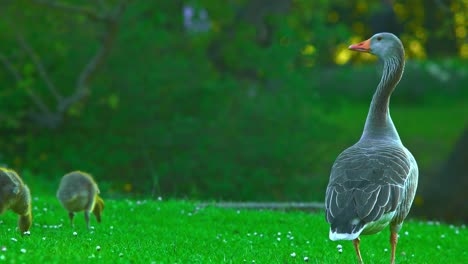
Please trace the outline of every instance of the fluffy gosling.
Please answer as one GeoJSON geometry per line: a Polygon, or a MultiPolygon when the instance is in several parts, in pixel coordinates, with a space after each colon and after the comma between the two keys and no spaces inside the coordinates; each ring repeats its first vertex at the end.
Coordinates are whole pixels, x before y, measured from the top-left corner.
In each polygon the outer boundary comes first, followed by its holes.
{"type": "Polygon", "coordinates": [[[104,208],[104,202],[100,196],[98,195],[100,192],[96,183],[90,174],[79,171],[74,171],[65,175],[61,180],[57,193],[57,197],[62,205],[69,213],[70,222],[72,227],[74,226],[73,220],[75,211],[76,212],[84,211],[84,214],[87,227],[89,230],[89,216],[90,212],[93,212],[99,224],[101,221],[101,215],[104,208]]]}
{"type": "Polygon", "coordinates": [[[6,210],[10,209],[14,212],[19,215],[18,227],[22,234],[29,230],[32,224],[31,200],[30,191],[28,187],[24,184],[22,180],[16,172],[12,170],[5,168],[0,168],[0,214],[3,214],[6,210]]]}

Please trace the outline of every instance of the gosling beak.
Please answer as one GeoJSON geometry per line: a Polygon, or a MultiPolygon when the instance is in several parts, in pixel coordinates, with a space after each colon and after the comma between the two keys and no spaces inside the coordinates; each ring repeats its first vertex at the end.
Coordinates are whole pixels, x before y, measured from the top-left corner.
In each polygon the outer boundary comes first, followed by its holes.
{"type": "Polygon", "coordinates": [[[348,49],[361,52],[370,52],[370,39],[366,40],[357,44],[350,45],[348,49]]]}

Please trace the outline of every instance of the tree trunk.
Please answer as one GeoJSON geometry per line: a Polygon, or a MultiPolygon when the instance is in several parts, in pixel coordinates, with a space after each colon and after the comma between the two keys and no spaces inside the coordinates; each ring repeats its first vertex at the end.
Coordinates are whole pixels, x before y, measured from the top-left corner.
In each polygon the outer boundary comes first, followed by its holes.
{"type": "MultiPolygon", "coordinates": [[[[468,188],[468,125],[461,137],[456,143],[453,151],[446,162],[439,171],[433,175],[422,191],[423,199],[423,204],[420,213],[429,218],[439,218],[447,221],[456,222],[462,221],[468,223],[468,206],[467,202],[468,198],[467,192],[468,188]]],[[[421,175],[421,178],[426,176],[421,175]]]]}

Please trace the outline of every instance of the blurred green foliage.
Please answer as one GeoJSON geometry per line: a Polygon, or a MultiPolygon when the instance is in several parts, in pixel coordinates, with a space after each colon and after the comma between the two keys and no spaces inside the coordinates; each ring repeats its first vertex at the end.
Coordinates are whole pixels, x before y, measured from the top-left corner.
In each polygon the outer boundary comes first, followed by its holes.
{"type": "MultiPolygon", "coordinates": [[[[221,6],[218,1],[132,1],[126,10],[110,55],[89,88],[89,96],[69,107],[62,125],[56,129],[45,129],[30,120],[29,113],[37,110],[28,96],[28,90],[41,95],[48,106],[55,107],[55,103],[31,58],[17,45],[15,33],[20,32],[39,56],[56,87],[65,95],[73,92],[77,76],[98,47],[103,26],[82,16],[44,7],[39,11],[35,1],[17,0],[5,5],[0,21],[0,51],[24,77],[17,83],[8,71],[0,71],[1,161],[20,171],[28,169],[28,173],[54,181],[70,170],[80,169],[89,172],[102,181],[105,191],[220,199],[291,200],[321,200],[331,164],[338,153],[358,139],[362,128],[371,94],[379,79],[379,72],[374,65],[362,65],[368,58],[345,53],[351,40],[368,38],[374,25],[386,26],[378,18],[385,5],[378,1],[334,1],[276,0],[267,5],[260,1],[227,1],[221,6]],[[193,33],[184,24],[183,9],[188,6],[196,11],[205,10],[208,15],[209,30],[193,33]],[[360,66],[350,66],[348,62],[356,62],[360,66]]],[[[468,119],[467,97],[468,70],[461,40],[453,33],[456,29],[455,16],[464,6],[452,6],[459,1],[449,1],[450,18],[440,18],[438,11],[432,16],[441,23],[426,24],[428,17],[417,13],[418,8],[428,9],[422,1],[411,2],[411,8],[401,1],[395,1],[396,27],[401,24],[409,58],[431,58],[431,60],[409,60],[405,75],[392,100],[395,121],[406,144],[422,162],[422,169],[433,170],[443,161],[468,119]],[[432,40],[450,39],[454,44],[449,49],[435,49],[432,40]],[[436,149],[440,155],[431,155],[428,149],[436,149]],[[434,115],[441,119],[434,123],[434,115]]],[[[61,1],[99,11],[107,8],[87,1],[61,1]]],[[[109,8],[119,1],[101,1],[109,8]]]]}

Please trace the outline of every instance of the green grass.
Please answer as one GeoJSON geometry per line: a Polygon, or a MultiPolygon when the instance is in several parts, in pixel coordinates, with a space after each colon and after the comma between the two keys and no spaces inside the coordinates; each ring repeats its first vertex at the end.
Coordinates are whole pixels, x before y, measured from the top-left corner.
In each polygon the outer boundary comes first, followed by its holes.
{"type": "MultiPolygon", "coordinates": [[[[309,257],[309,263],[357,263],[351,241],[332,242],[328,238],[328,226],[322,213],[252,211],[212,208],[196,209],[196,203],[183,201],[125,200],[107,200],[103,216],[103,223],[97,224],[94,217],[91,222],[93,229],[87,232],[82,213],[76,216],[74,230],[69,225],[67,215],[56,200],[49,196],[34,199],[34,222],[30,236],[21,237],[15,229],[16,217],[13,213],[8,212],[1,216],[0,233],[2,247],[6,247],[6,251],[0,251],[0,263],[179,263],[254,263],[304,263],[304,257],[309,257]],[[342,254],[337,251],[337,244],[342,244],[343,250],[342,254]]],[[[415,221],[408,221],[402,229],[397,254],[397,263],[461,263],[467,263],[468,232],[465,227],[415,221]]],[[[388,238],[388,230],[380,234],[361,238],[361,248],[365,263],[388,263],[390,258],[388,238]]]]}

